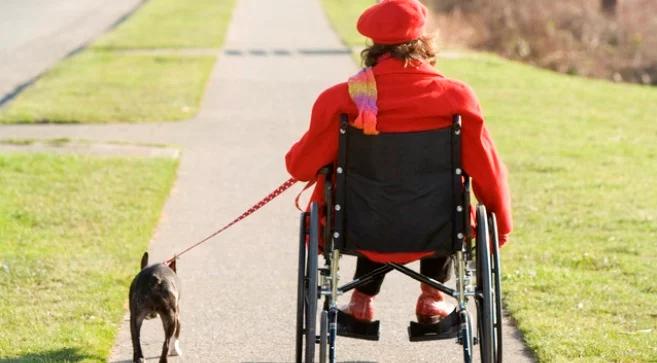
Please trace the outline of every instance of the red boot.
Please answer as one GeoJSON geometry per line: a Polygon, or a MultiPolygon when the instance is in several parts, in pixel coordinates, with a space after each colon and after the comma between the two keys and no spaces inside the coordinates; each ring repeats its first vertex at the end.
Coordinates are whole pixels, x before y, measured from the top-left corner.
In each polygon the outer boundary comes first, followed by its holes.
{"type": "Polygon", "coordinates": [[[438,290],[433,288],[429,285],[422,283],[421,288],[422,292],[417,301],[416,312],[418,322],[422,324],[434,324],[451,313],[454,310],[455,306],[444,299],[444,295],[438,290]]]}
{"type": "Polygon", "coordinates": [[[358,291],[359,290],[354,290],[351,296],[350,302],[346,305],[340,307],[339,309],[343,312],[350,315],[356,319],[369,322],[373,321],[374,313],[373,302],[374,296],[370,296],[358,291]]]}

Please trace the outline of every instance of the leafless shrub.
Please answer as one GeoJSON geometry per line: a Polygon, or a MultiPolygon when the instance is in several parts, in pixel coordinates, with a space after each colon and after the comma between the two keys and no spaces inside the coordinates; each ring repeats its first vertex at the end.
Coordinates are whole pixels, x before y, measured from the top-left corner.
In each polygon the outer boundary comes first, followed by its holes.
{"type": "Polygon", "coordinates": [[[657,84],[657,0],[617,0],[615,9],[610,12],[609,4],[596,0],[435,0],[427,2],[437,13],[438,26],[443,43],[463,42],[466,46],[493,51],[510,58],[520,60],[566,73],[648,84],[657,84]]]}

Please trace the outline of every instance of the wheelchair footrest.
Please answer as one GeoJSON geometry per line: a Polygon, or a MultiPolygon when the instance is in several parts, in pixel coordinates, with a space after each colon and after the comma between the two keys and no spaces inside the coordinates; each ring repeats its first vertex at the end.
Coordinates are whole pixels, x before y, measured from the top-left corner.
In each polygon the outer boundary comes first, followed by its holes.
{"type": "Polygon", "coordinates": [[[379,341],[379,321],[368,322],[359,320],[350,315],[338,310],[337,323],[338,321],[337,331],[337,335],[351,338],[376,341],[379,341]]]}
{"type": "Polygon", "coordinates": [[[416,322],[410,322],[410,326],[408,328],[409,340],[412,342],[426,341],[448,339],[452,339],[458,336],[460,326],[459,321],[459,315],[456,309],[453,312],[435,324],[423,324],[416,322]]]}

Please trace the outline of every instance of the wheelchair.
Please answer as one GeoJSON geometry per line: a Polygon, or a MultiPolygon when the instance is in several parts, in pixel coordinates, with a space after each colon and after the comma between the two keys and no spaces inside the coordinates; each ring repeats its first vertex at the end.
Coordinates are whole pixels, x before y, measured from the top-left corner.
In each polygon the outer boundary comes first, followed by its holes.
{"type": "Polygon", "coordinates": [[[339,296],[383,274],[395,270],[439,290],[457,301],[455,311],[435,324],[411,322],[408,331],[410,341],[454,339],[463,347],[464,362],[472,362],[477,344],[482,362],[502,362],[502,331],[501,270],[496,219],[483,205],[476,205],[476,234],[470,226],[470,180],[461,167],[461,115],[453,115],[451,127],[418,132],[396,133],[381,133],[376,136],[369,136],[349,125],[347,114],[340,117],[338,155],[337,162],[320,170],[319,176],[325,178],[324,189],[325,206],[322,214],[317,203],[312,203],[308,211],[301,214],[299,246],[296,329],[296,362],[314,363],[317,347],[320,362],[336,363],[336,336],[375,340],[379,338],[379,321],[369,322],[358,321],[338,310],[337,301],[339,296]],[[339,261],[342,255],[362,256],[364,250],[386,255],[398,252],[451,256],[455,273],[456,288],[451,288],[400,263],[390,262],[364,276],[342,285],[338,284],[339,261]],[[325,261],[323,267],[318,266],[320,253],[325,261]],[[399,198],[389,198],[390,191],[396,191],[399,198]],[[476,309],[469,307],[469,300],[474,298],[476,309]],[[472,314],[476,314],[476,331],[473,327],[472,314]]]}

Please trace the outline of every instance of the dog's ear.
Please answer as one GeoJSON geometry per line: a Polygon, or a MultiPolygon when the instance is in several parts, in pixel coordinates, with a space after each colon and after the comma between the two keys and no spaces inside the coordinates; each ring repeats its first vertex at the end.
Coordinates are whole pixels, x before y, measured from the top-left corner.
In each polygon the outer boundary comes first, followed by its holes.
{"type": "Polygon", "coordinates": [[[145,252],[142,257],[141,262],[141,269],[144,269],[148,264],[148,252],[145,252]]]}
{"type": "Polygon", "coordinates": [[[175,272],[177,272],[176,269],[176,264],[177,258],[173,258],[172,261],[168,262],[168,267],[175,272]]]}

